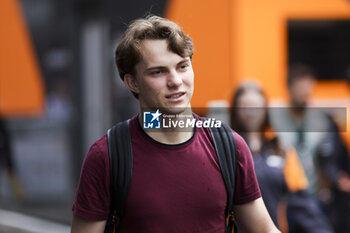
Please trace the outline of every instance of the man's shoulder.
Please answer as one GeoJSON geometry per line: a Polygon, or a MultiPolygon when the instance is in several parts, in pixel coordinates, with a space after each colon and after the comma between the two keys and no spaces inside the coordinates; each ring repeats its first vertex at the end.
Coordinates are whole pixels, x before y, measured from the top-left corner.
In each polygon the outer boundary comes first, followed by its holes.
{"type": "Polygon", "coordinates": [[[98,150],[103,150],[107,149],[107,134],[105,134],[97,140],[92,144],[91,148],[98,150]]]}
{"type": "Polygon", "coordinates": [[[235,140],[235,145],[236,143],[237,150],[242,150],[242,148],[245,149],[243,148],[247,146],[247,145],[245,141],[241,135],[235,131],[227,124],[224,124],[229,127],[232,132],[233,135],[235,140]]]}
{"type": "Polygon", "coordinates": [[[234,136],[237,148],[238,150],[238,148],[242,149],[240,148],[247,146],[246,142],[245,141],[242,136],[237,133],[236,131],[232,130],[232,132],[234,136]]]}
{"type": "Polygon", "coordinates": [[[252,157],[250,150],[246,142],[242,136],[238,133],[232,129],[230,128],[234,137],[235,143],[235,149],[237,161],[244,164],[248,162],[252,157]]]}
{"type": "Polygon", "coordinates": [[[252,156],[249,148],[246,142],[242,136],[238,133],[236,131],[232,130],[233,136],[234,134],[235,143],[236,149],[235,147],[237,159],[239,161],[245,161],[248,159],[252,158],[252,156]]]}
{"type": "MultiPolygon", "coordinates": [[[[108,155],[108,141],[107,134],[104,134],[104,135],[94,142],[91,146],[89,152],[94,152],[98,154],[101,154],[108,155]]],[[[129,121],[130,127],[133,128],[138,125],[137,119],[137,115],[134,116],[127,120],[121,122],[129,121]]],[[[110,128],[111,129],[113,126],[110,127],[110,128]]]]}
{"type": "Polygon", "coordinates": [[[108,159],[108,149],[107,140],[107,136],[106,134],[104,135],[93,143],[90,148],[86,156],[85,160],[95,161],[100,160],[106,160],[107,157],[108,159]]]}

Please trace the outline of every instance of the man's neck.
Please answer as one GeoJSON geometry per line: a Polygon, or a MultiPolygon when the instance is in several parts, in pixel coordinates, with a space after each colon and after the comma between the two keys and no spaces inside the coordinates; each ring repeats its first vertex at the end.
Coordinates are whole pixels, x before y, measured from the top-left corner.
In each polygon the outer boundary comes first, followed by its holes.
{"type": "Polygon", "coordinates": [[[154,131],[150,132],[146,130],[145,129],[146,134],[147,134],[152,138],[157,141],[164,144],[174,145],[183,143],[187,141],[192,137],[194,132],[192,130],[191,132],[185,131],[178,131],[166,132],[162,131],[158,132],[159,131],[155,132],[154,131]]]}
{"type": "Polygon", "coordinates": [[[305,107],[293,107],[291,108],[290,109],[290,110],[292,118],[297,125],[302,125],[303,121],[304,121],[304,117],[306,109],[305,107]]]}

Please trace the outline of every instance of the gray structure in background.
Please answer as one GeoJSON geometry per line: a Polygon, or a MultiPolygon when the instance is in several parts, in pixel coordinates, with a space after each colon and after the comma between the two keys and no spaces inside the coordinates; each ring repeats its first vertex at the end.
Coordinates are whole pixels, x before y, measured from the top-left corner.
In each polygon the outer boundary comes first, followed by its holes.
{"type": "Polygon", "coordinates": [[[110,39],[108,28],[108,24],[105,20],[99,19],[87,21],[83,26],[81,37],[82,79],[82,94],[83,110],[82,114],[83,130],[83,148],[86,149],[95,141],[105,133],[107,129],[111,124],[111,105],[110,90],[111,80],[108,67],[109,66],[107,49],[109,48],[110,39]]]}
{"type": "MultiPolygon", "coordinates": [[[[22,120],[17,119],[9,121],[9,125],[11,130],[12,147],[14,158],[15,169],[23,187],[25,201],[34,202],[62,202],[70,200],[73,192],[71,182],[72,170],[70,158],[71,158],[71,143],[69,142],[67,122],[54,120],[46,118],[22,120]]],[[[10,189],[9,185],[3,185],[4,191],[3,199],[7,200],[14,201],[14,197],[10,189]]]]}
{"type": "Polygon", "coordinates": [[[20,0],[25,19],[32,37],[35,49],[43,76],[47,94],[55,92],[55,85],[61,81],[67,84],[67,98],[71,103],[72,114],[67,123],[57,122],[45,115],[35,119],[30,118],[8,119],[13,138],[12,144],[15,160],[14,162],[24,186],[28,200],[42,202],[62,201],[71,202],[80,172],[82,161],[91,143],[103,135],[110,126],[131,116],[138,107],[133,107],[137,103],[119,79],[114,63],[114,43],[129,22],[134,19],[144,16],[148,13],[163,15],[167,0],[131,0],[127,1],[99,0],[20,0]]]}

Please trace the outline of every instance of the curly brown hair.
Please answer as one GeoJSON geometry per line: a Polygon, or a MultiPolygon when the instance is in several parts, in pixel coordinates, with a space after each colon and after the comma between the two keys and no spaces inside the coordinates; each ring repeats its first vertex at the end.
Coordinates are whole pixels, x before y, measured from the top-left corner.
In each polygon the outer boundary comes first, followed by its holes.
{"type": "MultiPolygon", "coordinates": [[[[192,39],[182,31],[179,25],[167,19],[157,16],[149,15],[144,18],[138,19],[132,22],[124,33],[115,51],[115,61],[119,72],[120,78],[124,81],[125,74],[135,75],[135,65],[142,60],[141,45],[142,41],[150,39],[153,40],[163,39],[168,41],[168,49],[182,57],[192,57],[194,51],[192,39]]],[[[137,93],[133,93],[135,97],[137,97],[137,93]]]]}

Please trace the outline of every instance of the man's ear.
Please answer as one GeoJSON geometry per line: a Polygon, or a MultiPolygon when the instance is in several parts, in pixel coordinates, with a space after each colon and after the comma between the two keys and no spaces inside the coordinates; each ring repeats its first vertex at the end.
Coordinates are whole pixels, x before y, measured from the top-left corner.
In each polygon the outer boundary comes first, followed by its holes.
{"type": "Polygon", "coordinates": [[[139,92],[139,90],[137,82],[136,77],[135,77],[132,75],[128,73],[124,75],[124,84],[133,92],[138,94],[139,92]]]}

